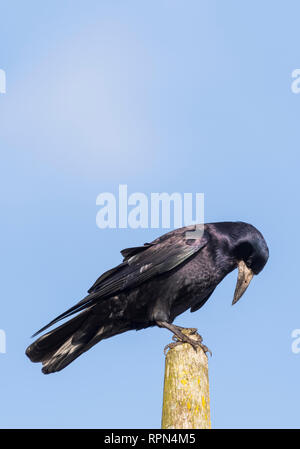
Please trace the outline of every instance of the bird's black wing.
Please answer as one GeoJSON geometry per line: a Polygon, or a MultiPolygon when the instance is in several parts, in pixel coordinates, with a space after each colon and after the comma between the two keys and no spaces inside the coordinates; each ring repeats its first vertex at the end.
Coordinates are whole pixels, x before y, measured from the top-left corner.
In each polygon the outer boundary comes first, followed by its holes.
{"type": "Polygon", "coordinates": [[[90,295],[82,300],[79,304],[86,300],[90,301],[95,297],[98,299],[110,296],[118,293],[126,289],[133,288],[150,279],[156,276],[169,271],[187,260],[205,246],[207,242],[207,238],[203,236],[201,239],[186,240],[184,237],[185,231],[182,231],[181,235],[170,233],[168,238],[162,238],[150,243],[146,243],[144,246],[124,249],[120,252],[124,257],[123,263],[101,275],[89,290],[90,295]]]}
{"type": "Polygon", "coordinates": [[[60,320],[74,314],[95,304],[100,300],[110,297],[128,289],[136,287],[144,282],[169,271],[186,261],[204,247],[207,243],[207,239],[205,235],[200,239],[185,239],[185,228],[183,228],[182,233],[175,232],[156,240],[150,244],[146,244],[141,247],[129,248],[121,252],[125,257],[123,263],[112,269],[104,273],[94,284],[89,290],[89,295],[84,298],[74,306],[69,309],[38,331],[35,335],[43,331],[60,320]]]}
{"type": "Polygon", "coordinates": [[[124,262],[127,262],[129,258],[145,250],[149,247],[153,245],[152,243],[146,243],[142,246],[136,247],[132,247],[121,250],[121,253],[124,258],[123,261],[123,263],[107,271],[100,276],[90,288],[87,293],[92,293],[96,291],[106,279],[121,270],[121,268],[127,265],[124,262]]]}
{"type": "Polygon", "coordinates": [[[138,253],[142,252],[149,247],[154,245],[154,243],[145,243],[143,246],[133,247],[128,248],[121,250],[121,253],[124,258],[124,261],[126,261],[131,257],[138,254],[138,253]]]}

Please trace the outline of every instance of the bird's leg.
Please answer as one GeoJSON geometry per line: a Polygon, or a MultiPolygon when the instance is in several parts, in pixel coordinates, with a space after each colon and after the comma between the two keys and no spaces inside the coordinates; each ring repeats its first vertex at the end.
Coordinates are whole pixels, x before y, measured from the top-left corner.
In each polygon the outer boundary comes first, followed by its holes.
{"type": "Polygon", "coordinates": [[[197,333],[197,329],[193,328],[185,328],[171,324],[165,321],[157,321],[156,324],[160,327],[165,328],[169,330],[174,334],[172,338],[176,342],[168,344],[164,349],[164,353],[166,354],[167,349],[171,349],[179,344],[188,343],[196,350],[200,346],[205,353],[209,352],[211,356],[212,354],[209,348],[202,344],[203,338],[197,333]],[[196,338],[196,339],[188,337],[193,334],[196,338]]]}
{"type": "MultiPolygon", "coordinates": [[[[186,334],[187,335],[192,335],[197,334],[198,329],[196,328],[186,328],[179,326],[172,325],[174,326],[182,332],[186,334]]],[[[199,337],[203,338],[199,335],[198,333],[199,337]]]]}

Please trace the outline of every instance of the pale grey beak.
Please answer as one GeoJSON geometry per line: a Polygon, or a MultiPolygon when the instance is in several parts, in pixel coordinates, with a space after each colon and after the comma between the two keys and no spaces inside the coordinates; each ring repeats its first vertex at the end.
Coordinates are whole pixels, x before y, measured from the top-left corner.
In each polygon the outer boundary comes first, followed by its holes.
{"type": "Polygon", "coordinates": [[[232,305],[233,305],[240,299],[246,290],[252,279],[254,275],[253,271],[249,268],[247,266],[244,261],[240,261],[238,264],[238,277],[234,295],[234,300],[233,298],[232,305]]]}

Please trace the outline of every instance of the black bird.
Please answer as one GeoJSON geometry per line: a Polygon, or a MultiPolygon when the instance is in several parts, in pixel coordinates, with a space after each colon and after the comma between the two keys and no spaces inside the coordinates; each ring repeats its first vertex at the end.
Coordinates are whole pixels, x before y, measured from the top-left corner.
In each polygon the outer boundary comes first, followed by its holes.
{"type": "MultiPolygon", "coordinates": [[[[175,318],[189,308],[193,312],[201,308],[211,295],[216,287],[228,273],[238,267],[238,277],[232,305],[236,303],[246,290],[253,276],[261,271],[268,260],[269,252],[267,245],[261,233],[252,225],[242,222],[222,222],[203,225],[202,237],[190,231],[195,231],[195,225],[182,228],[172,231],[143,246],[124,249],[121,253],[124,258],[122,263],[101,275],[90,289],[86,297],[38,331],[35,336],[60,320],[79,312],[75,317],[39,338],[27,348],[26,353],[32,362],[43,362],[42,372],[47,374],[62,370],[80,355],[102,340],[130,330],[138,330],[156,325],[171,330],[179,342],[187,342],[193,345],[197,344],[183,332],[183,328],[172,324],[175,318]]],[[[197,343],[207,352],[206,347],[201,344],[202,339],[197,343]]]]}

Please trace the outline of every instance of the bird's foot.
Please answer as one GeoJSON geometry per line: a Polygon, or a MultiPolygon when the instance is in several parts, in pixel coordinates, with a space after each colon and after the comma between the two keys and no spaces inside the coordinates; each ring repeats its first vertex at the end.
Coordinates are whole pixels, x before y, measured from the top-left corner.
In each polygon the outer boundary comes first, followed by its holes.
{"type": "Polygon", "coordinates": [[[186,343],[190,344],[196,352],[198,347],[199,347],[203,350],[206,355],[207,351],[212,357],[212,352],[206,345],[202,344],[203,339],[202,336],[197,333],[197,329],[193,328],[184,328],[177,326],[177,330],[176,334],[174,334],[172,338],[173,342],[165,346],[164,351],[165,356],[168,350],[172,349],[177,346],[186,343]],[[193,335],[194,338],[190,338],[189,335],[193,335]]]}
{"type": "Polygon", "coordinates": [[[156,323],[159,327],[168,329],[174,334],[172,338],[175,342],[171,343],[164,348],[164,352],[166,355],[167,349],[171,349],[180,344],[188,343],[197,351],[197,347],[201,347],[205,354],[208,352],[212,355],[212,353],[209,348],[202,344],[203,338],[197,333],[197,329],[193,328],[184,328],[173,324],[166,321],[157,321],[156,323]]]}
{"type": "MultiPolygon", "coordinates": [[[[196,328],[187,328],[179,326],[175,325],[177,326],[174,325],[174,327],[183,333],[185,333],[187,335],[193,335],[197,333],[198,329],[196,328]]],[[[198,333],[199,337],[203,338],[199,335],[198,333]]]]}

